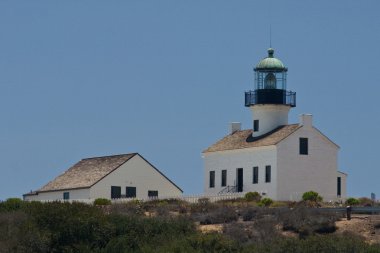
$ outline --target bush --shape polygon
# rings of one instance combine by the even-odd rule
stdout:
[[[278,225],[278,221],[272,216],[263,216],[256,220],[255,219],[254,225],[256,241],[263,242],[267,241],[271,241],[279,237],[280,236],[278,231],[276,228],[277,223]]]
[[[269,198],[263,198],[259,203],[260,207],[261,206],[269,207],[273,202],[273,200]]]
[[[346,203],[346,205],[354,206],[359,204],[360,202],[358,199],[350,197],[350,198],[347,199],[345,203]]]
[[[246,193],[244,197],[247,201],[251,201],[258,202],[261,200],[261,195],[257,192],[249,192],[247,193]]]
[[[129,201],[131,202],[123,203],[116,203],[111,205],[110,208],[110,213],[113,214],[123,215],[132,216],[140,216],[144,214],[144,210],[142,208],[141,204],[137,203],[134,201]]]
[[[317,233],[325,234],[326,233],[333,233],[336,229],[335,223],[339,218],[338,214],[332,213],[327,213],[321,212],[316,209],[312,209],[305,207],[301,206],[291,210],[285,211],[283,210],[280,214],[280,219],[283,226],[283,230],[291,230],[297,232],[302,239],[310,235]]]
[[[241,213],[243,221],[251,221],[257,216],[258,210],[257,208],[249,207],[251,208],[247,208],[243,209],[242,213]]]
[[[22,208],[24,204],[24,201],[18,198],[9,198],[5,201],[0,203],[0,212],[1,210],[6,211],[14,211],[18,210]]]
[[[219,234],[207,234],[199,235],[201,234],[197,234],[192,236],[186,241],[190,244],[191,248],[190,246],[187,250],[179,251],[176,252],[208,252],[229,253],[240,252],[238,247],[236,243],[232,240],[230,240]],[[174,251],[169,251],[172,252]]]
[[[348,233],[344,233],[340,235],[332,235],[312,236],[301,240],[294,238],[284,238],[270,241],[265,243],[259,244],[252,244],[242,250],[243,253],[280,252],[292,252],[297,253],[306,252],[310,253],[333,252],[379,252],[379,245],[374,245],[366,244],[364,240],[360,237]]]
[[[233,223],[226,224],[224,225],[223,230],[223,235],[224,235],[236,242],[240,245],[245,244],[246,244],[251,241],[254,237],[253,230],[253,226],[250,224],[238,222],[231,222]]]
[[[370,199],[366,197],[362,197],[358,199],[360,203],[360,205],[365,206],[371,206],[373,205],[373,201]]]
[[[194,219],[199,222],[203,225],[212,224],[216,224],[229,223],[229,222],[238,220],[238,216],[234,209],[230,207],[224,206],[225,207],[220,207],[213,210],[211,210],[206,213],[196,213],[192,215],[193,219]]]
[[[309,192],[305,192],[302,196],[302,198],[304,201],[308,201],[317,202],[322,201],[323,199],[317,192],[311,191],[307,191]]]
[[[210,202],[208,198],[200,198],[198,201],[198,203],[192,204],[190,205],[190,209],[191,213],[206,213],[216,208],[217,207],[216,204]]]
[[[97,198],[96,200],[95,198],[94,205],[98,205],[102,206],[107,205],[111,205],[111,200],[103,198]]]

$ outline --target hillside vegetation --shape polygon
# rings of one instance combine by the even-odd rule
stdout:
[[[98,205],[90,205],[79,203],[58,203],[25,202],[15,199],[10,199],[0,204],[0,252],[105,252],[109,253],[130,252],[275,252],[380,252],[380,246],[376,244],[367,244],[360,235],[349,233],[335,234],[335,222],[343,217],[338,214],[320,212],[301,203],[295,204],[291,210],[286,203],[272,203],[280,207],[268,207],[258,199],[251,196],[249,200],[223,201],[216,203],[209,203],[205,198],[194,205],[176,200],[167,200],[144,202],[132,201],[128,203],[111,205],[105,201],[98,201]],[[219,224],[221,231],[204,233],[198,228],[212,224]]]

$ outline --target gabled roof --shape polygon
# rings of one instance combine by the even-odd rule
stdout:
[[[230,150],[249,148],[256,147],[275,145],[284,139],[297,130],[302,126],[298,124],[287,125],[281,126],[268,133],[258,137],[252,137],[252,129],[246,130],[237,131],[233,133],[226,136],[217,142],[206,149],[202,153]]]
[[[54,191],[67,189],[82,188],[86,188],[90,187],[99,181],[103,178],[126,162],[138,153],[132,153],[130,154],[126,154],[109,156],[89,158],[83,159],[74,165],[62,174],[60,175],[37,191],[38,192]]]
[[[151,164],[147,160],[137,153],[132,153],[128,154],[125,154],[109,156],[89,158],[83,159],[74,165],[62,174],[57,177],[44,186],[40,189],[33,193],[26,194],[26,195],[37,194],[39,192],[43,192],[63,190],[83,188],[88,188],[92,186],[125,163],[129,161],[133,157],[137,155],[140,157],[151,166],[165,178],[173,184],[177,188],[182,192],[182,190],[169,179],[161,172]]]

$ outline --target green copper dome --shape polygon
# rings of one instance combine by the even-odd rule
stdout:
[[[274,49],[273,48],[269,48],[268,51],[268,57],[265,58],[259,62],[256,66],[255,71],[258,70],[263,70],[282,71],[287,71],[287,70],[283,63],[278,59],[273,57],[274,53]]]

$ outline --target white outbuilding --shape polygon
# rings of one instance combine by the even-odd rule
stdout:
[[[337,158],[339,146],[326,136],[313,125],[311,114],[304,114],[300,116],[300,122],[296,124],[288,124],[288,114],[291,108],[296,106],[296,93],[286,89],[287,69],[281,61],[274,57],[274,50],[270,47],[267,57],[260,61],[254,69],[255,75],[255,90],[245,92],[245,106],[250,108],[253,116],[252,129],[246,130],[241,130],[241,123],[231,123],[230,133],[201,153],[204,159],[204,194],[221,194],[231,192],[245,192],[256,191],[267,197],[277,200],[300,200],[304,192],[311,191],[316,191],[327,201],[338,201],[346,199],[346,180],[347,174],[339,171]]]
[[[169,196],[173,197],[182,195],[182,190],[161,172],[138,153],[127,154],[99,157],[89,158],[83,159],[63,173],[38,190],[30,193],[24,194],[24,200],[39,200],[43,201],[62,200],[80,200],[102,198],[112,199],[127,198],[137,198],[142,199]]]

